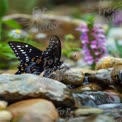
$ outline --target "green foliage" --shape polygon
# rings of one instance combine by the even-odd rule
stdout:
[[[8,0],[0,0],[0,19],[5,15],[8,9]]]
[[[65,35],[64,39],[67,40],[74,40],[74,36],[72,34],[68,34],[66,35]]]
[[[3,20],[3,22],[2,23],[11,28],[15,29],[18,28],[16,29],[21,29],[22,28],[21,25],[14,20]]]
[[[62,54],[69,58],[70,58],[71,54],[75,51],[81,51],[81,48],[77,48],[77,44],[76,46],[75,44],[70,42],[69,44],[69,42],[65,42],[64,44],[64,48],[62,50]]]
[[[75,8],[76,9],[72,12],[72,16],[75,18],[80,19],[83,18],[81,16],[81,12],[80,8]]]
[[[3,23],[2,18],[6,13],[8,9],[8,0],[0,0],[0,41],[2,38],[2,21]]]
[[[94,23],[94,19],[95,15],[93,14],[86,14],[82,16],[82,18],[85,22],[89,24],[93,24]]]
[[[0,44],[1,54],[0,52],[0,57],[3,59],[9,59],[14,58],[16,57],[12,55],[12,51],[6,42],[1,42]]]
[[[12,54],[12,51],[6,42],[1,41],[0,44],[0,69],[3,68],[4,68],[4,69],[9,67],[9,66],[8,62],[12,59],[15,59],[15,55]]]
[[[64,36],[65,41],[64,44],[64,48],[62,50],[62,54],[69,58],[70,58],[72,53],[75,51],[81,51],[81,48],[77,48],[80,46],[78,45],[79,39],[78,41],[76,40],[75,39],[74,35],[70,34],[68,34]],[[74,43],[74,41],[77,41],[77,43]]]
[[[41,6],[37,3],[39,3],[39,0],[10,0],[11,2],[10,3],[11,9],[16,10],[16,12],[21,13],[28,13],[32,14],[33,7],[34,8],[39,6],[39,7]]]

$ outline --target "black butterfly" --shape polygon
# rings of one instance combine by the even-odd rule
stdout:
[[[18,72],[17,70],[16,74],[29,73],[35,74],[38,75],[44,71],[44,75],[42,76],[49,77],[51,73],[59,68],[61,68],[60,67],[62,63],[60,60],[61,56],[61,44],[60,40],[57,36],[53,36],[50,38],[49,45],[44,52],[28,44],[20,42],[14,42],[16,41],[9,42],[9,44],[12,49],[16,55],[17,57],[21,62],[19,67],[18,68]]]

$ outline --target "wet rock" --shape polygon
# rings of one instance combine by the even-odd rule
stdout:
[[[122,59],[121,58],[117,58],[108,56],[107,57],[101,58],[96,65],[96,68],[94,69],[98,70],[101,69],[105,69],[110,68],[117,65],[122,65]]]
[[[90,84],[83,85],[76,88],[72,90],[73,94],[74,92],[77,93],[82,93],[84,91],[89,91],[87,90],[92,91],[99,91],[103,89],[98,85],[93,83],[88,83]]]
[[[0,113],[0,122],[10,122],[11,118],[12,120],[12,115],[9,111],[5,110],[1,110]]]
[[[0,76],[0,98],[7,101],[12,102],[25,99],[34,98],[45,98],[53,101],[57,103],[58,104],[72,105],[74,103],[72,99],[72,97],[68,88],[62,83],[58,82],[58,81],[47,78],[41,77],[36,75],[28,74],[17,75],[7,74],[3,74],[1,75]]]
[[[114,103],[110,103],[108,104],[103,104],[98,106],[98,108],[99,108],[103,109],[105,114],[113,116],[114,118],[121,117],[122,117],[121,114],[122,116],[122,103],[116,103],[112,104]]]
[[[80,117],[72,118],[65,122],[115,122],[115,121],[112,117],[103,115],[91,115],[93,116],[84,117]]]
[[[88,81],[85,81],[90,83],[93,82],[91,83],[96,83],[103,87],[104,88],[105,87],[109,87],[107,86],[115,83],[115,80],[114,82],[111,76],[112,70],[114,69],[110,68],[107,68],[109,69],[101,69],[97,71],[95,72],[97,73],[89,74],[88,77]]]
[[[17,122],[56,122],[56,121],[58,118],[58,114],[56,110],[56,109],[52,103],[52,102],[42,99],[33,99],[29,100],[27,100],[21,101],[10,105],[10,107],[9,105],[7,109],[11,112],[13,116],[12,121]]]
[[[77,116],[85,115],[94,114],[102,114],[103,112],[103,110],[98,108],[93,108],[90,107],[86,108],[81,108],[74,111],[74,115]]]
[[[76,103],[76,107],[77,105],[79,109],[80,108],[84,105],[86,106],[97,107],[98,105],[110,103],[120,103],[122,101],[122,97],[118,94],[116,92],[108,91],[109,92],[105,91],[107,92],[100,91],[94,92],[96,91],[85,91],[82,93],[73,93],[74,98]]]

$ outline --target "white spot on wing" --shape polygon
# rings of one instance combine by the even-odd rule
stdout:
[[[25,47],[28,47],[28,45],[25,45]]]
[[[22,46],[18,45],[17,45],[18,48]]]
[[[26,54],[26,52],[22,52],[22,54]]]
[[[33,50],[31,49],[28,51],[31,52]]]

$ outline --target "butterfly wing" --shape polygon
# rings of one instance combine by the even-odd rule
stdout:
[[[13,42],[9,42],[9,44],[12,49],[17,57],[21,62],[19,67],[18,68],[18,72],[17,70],[16,74],[29,73],[35,74],[39,74],[44,70],[43,67],[42,55],[42,51],[30,45],[25,43],[12,41]]]
[[[61,43],[59,38],[55,35],[56,36],[51,37],[49,44],[49,47],[52,46],[52,50],[53,56],[56,56],[52,58],[55,58],[56,61],[60,61],[61,55]]]
[[[34,57],[38,57],[42,55],[42,51],[28,44],[22,42],[18,42],[13,41],[9,42],[10,47],[11,47],[15,54],[18,59],[22,62],[26,62],[33,58]]]
[[[28,44],[20,42],[9,42],[9,44],[12,49],[18,58],[21,62],[19,67],[17,68],[19,69],[16,74],[26,73],[39,74],[44,71],[44,76],[48,77],[51,73],[52,72],[56,70],[57,70],[57,69],[61,64],[60,60],[61,56],[61,44],[60,39],[56,36],[52,36],[50,39],[48,49],[47,47],[45,51],[43,51],[43,52],[36,48]]]
[[[18,71],[15,73],[18,74],[27,73],[39,75],[40,73],[44,71],[43,66],[43,60],[42,56],[38,57],[33,57],[30,61],[26,62],[21,62],[19,68],[18,66]]]
[[[45,72],[44,76],[49,76],[50,73],[54,71],[58,68],[59,65],[60,67],[61,61],[60,63],[61,53],[61,44],[60,39],[56,36],[52,36],[50,39],[48,48],[43,52],[44,58],[44,66]]]

